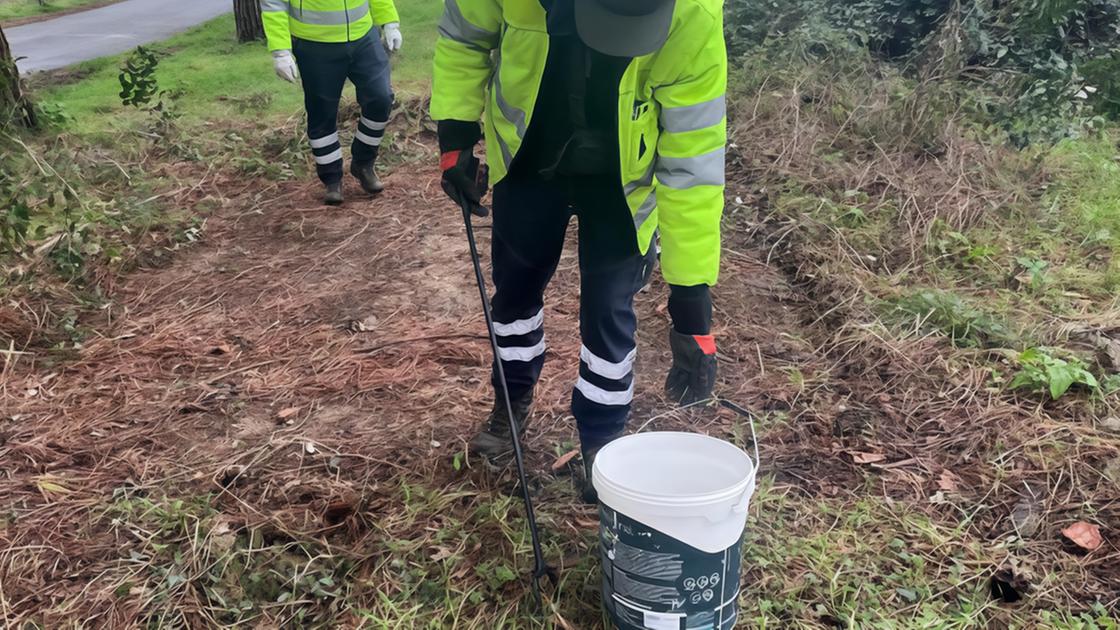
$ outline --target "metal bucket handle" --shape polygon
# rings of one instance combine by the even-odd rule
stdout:
[[[747,418],[750,428],[754,454],[754,470],[751,472],[756,480],[760,465],[760,459],[758,442],[753,414],[748,410],[728,400],[721,398],[717,398],[716,400],[720,406],[731,410],[743,417]],[[737,513],[743,513],[748,509],[750,500],[753,494],[755,486],[755,482],[752,478],[752,483],[740,501],[732,510]]]

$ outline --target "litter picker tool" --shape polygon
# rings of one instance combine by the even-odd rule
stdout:
[[[513,449],[534,555],[534,567],[532,573],[532,583],[534,600],[539,609],[542,605],[540,580],[547,577],[554,586],[557,580],[555,569],[546,564],[540,541],[539,531],[526,474],[519,433],[509,395],[496,337],[489,299],[473,227],[470,203],[464,196],[460,201],[474,270],[490,341],[496,371],[499,383],[499,394],[506,409],[509,421]]]

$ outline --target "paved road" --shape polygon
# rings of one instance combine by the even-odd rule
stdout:
[[[158,41],[232,10],[232,0],[125,0],[116,4],[5,30],[14,55],[25,58],[17,62],[20,70],[25,73],[59,68],[82,61],[123,52],[142,44]]]

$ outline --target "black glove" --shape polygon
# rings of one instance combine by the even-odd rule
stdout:
[[[715,338],[711,335],[686,335],[670,329],[670,347],[672,351],[673,361],[665,385],[666,393],[673,401],[686,405],[711,398],[717,374],[717,362]]]
[[[471,213],[477,216],[487,216],[489,210],[481,204],[481,199],[486,194],[488,186],[488,169],[473,153],[472,149],[448,151],[442,154],[440,162],[442,173],[441,186],[449,197],[461,205],[468,204]]]
[[[440,165],[443,173],[441,184],[443,189],[450,198],[461,205],[465,202],[469,205],[472,214],[485,217],[489,212],[480,202],[487,192],[488,178],[487,168],[473,155],[473,148],[481,141],[482,133],[480,124],[476,121],[441,120],[437,124],[437,134],[441,156]]]

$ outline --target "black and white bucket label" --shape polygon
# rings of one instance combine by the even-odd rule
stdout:
[[[739,593],[741,540],[722,552],[706,553],[600,504],[600,546],[601,552],[603,603],[615,626],[622,630],[732,630],[738,613],[736,601]]]

